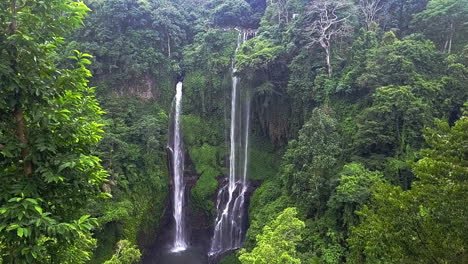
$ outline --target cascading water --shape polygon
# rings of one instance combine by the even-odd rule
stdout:
[[[178,252],[187,249],[184,218],[184,197],[185,187],[183,171],[184,173],[184,155],[181,137],[181,130],[180,126],[181,120],[182,82],[178,82],[176,86],[176,93],[173,104],[173,133],[171,142],[169,142],[169,147],[172,152],[172,161],[173,183],[173,215],[175,223],[174,239],[171,250],[173,252]]]
[[[237,72],[233,60],[232,69],[231,115],[230,130],[229,180],[219,191],[217,197],[217,214],[215,222],[214,234],[211,243],[209,254],[211,256],[219,255],[227,251],[241,247],[244,238],[245,216],[245,196],[248,188],[247,179],[248,154],[249,136],[250,110],[250,98],[247,92],[242,94],[238,86],[240,80],[236,73]],[[239,32],[236,50],[247,40],[247,32]]]

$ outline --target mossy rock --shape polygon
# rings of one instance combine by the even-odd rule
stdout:
[[[221,158],[221,149],[218,147],[212,146],[208,144],[204,144],[200,147],[194,148],[190,151],[190,155],[195,166],[196,171],[200,176],[200,177],[195,185],[192,189],[192,198],[194,206],[199,208],[211,214],[215,212],[214,204],[209,198],[214,195],[218,187],[217,177],[222,175],[223,170],[220,166]]]
[[[220,262],[220,264],[241,264],[237,256],[237,251],[232,253],[231,254],[224,257]]]
[[[268,141],[260,139],[256,137],[251,137],[251,142],[249,152],[248,179],[253,180],[266,180],[275,177],[278,171],[279,165],[280,156],[274,150],[273,146]]]
[[[183,132],[184,142],[186,146],[189,150],[194,147],[199,147],[206,143],[216,146],[216,145],[220,145],[223,143],[224,137],[222,129],[219,129],[220,125],[214,121],[210,122],[199,117],[194,115],[184,115],[182,119],[182,128]]]

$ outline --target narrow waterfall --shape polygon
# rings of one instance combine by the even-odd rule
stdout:
[[[171,251],[176,252],[185,250],[187,247],[184,218],[184,195],[185,189],[184,174],[184,154],[181,136],[181,130],[180,126],[181,120],[182,82],[178,82],[176,86],[176,93],[173,104],[173,133],[170,145],[172,145],[172,161],[173,183],[173,215],[175,223],[174,239]]]
[[[247,92],[242,93],[238,86],[240,80],[236,73],[237,72],[233,59],[232,68],[231,114],[230,127],[230,145],[229,168],[229,176],[228,181],[218,192],[216,205],[217,209],[214,232],[209,253],[210,256],[218,255],[230,250],[241,247],[244,239],[245,220],[245,196],[248,187],[247,182],[248,151],[249,139],[250,107],[250,98]],[[247,40],[247,32],[239,32],[236,50]]]

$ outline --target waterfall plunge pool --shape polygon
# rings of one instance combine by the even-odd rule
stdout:
[[[174,252],[170,249],[161,252],[151,260],[144,261],[143,264],[208,264],[208,258],[204,250],[195,247],[191,247],[179,252]]]

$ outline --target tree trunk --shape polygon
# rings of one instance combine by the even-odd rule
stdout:
[[[326,56],[326,60],[328,71],[328,75],[330,79],[332,76],[332,70],[330,54],[330,48],[329,46],[325,48]]]
[[[32,164],[30,160],[28,160],[29,150],[29,141],[27,136],[26,135],[26,126],[24,118],[24,112],[21,106],[19,105],[15,106],[14,116],[16,127],[16,134],[21,144],[21,156],[23,164],[23,172],[25,176],[30,176],[32,173]]]
[[[15,106],[13,113],[13,118],[15,122],[15,133],[17,137],[21,144],[21,161],[23,164],[23,172],[24,176],[30,176],[32,173],[32,164],[30,160],[28,160],[30,151],[29,146],[29,142],[28,138],[26,134],[26,125],[24,117],[24,110],[22,106],[22,102],[21,89],[20,89],[17,94],[18,101]],[[16,5],[16,0],[11,0],[10,5],[10,10],[13,17],[9,27],[9,34],[12,35],[16,34],[17,28],[16,14],[17,10]],[[13,58],[12,61],[13,68],[15,68],[16,62]]]
[[[16,0],[11,0],[10,5],[10,11],[13,17],[11,22],[9,26],[9,32],[7,32],[11,35],[15,34],[17,30],[16,12]]]
[[[447,38],[444,45],[443,52],[444,54],[447,50],[449,40],[448,36]]]
[[[170,41],[170,37],[168,34],[167,41],[168,55],[168,57],[171,57],[171,50]]]
[[[450,26],[450,33],[448,45],[448,51],[449,55],[451,53],[452,43],[454,31],[453,28],[453,23],[451,23]]]
[[[282,24],[281,23],[281,11],[279,5],[280,5],[278,0],[278,25]]]

